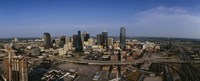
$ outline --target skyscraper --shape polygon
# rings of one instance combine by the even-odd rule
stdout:
[[[71,38],[70,37],[66,37],[65,45],[66,44],[67,44],[71,42]]]
[[[88,41],[89,37],[90,39],[90,35],[91,34],[87,33],[84,38],[84,41]]]
[[[64,47],[64,45],[66,41],[66,36],[61,36],[60,39],[60,47]]]
[[[73,47],[77,46],[76,45],[76,43],[78,35],[76,34],[74,34],[72,38],[73,40]]]
[[[112,38],[108,38],[108,45],[109,47],[113,47],[114,39]]]
[[[102,35],[101,34],[97,34],[97,39],[96,37],[97,41],[97,45],[101,45],[101,39]]]
[[[125,50],[126,44],[126,31],[125,27],[121,27],[120,30],[120,48],[123,50]]]
[[[4,73],[3,77],[7,80],[5,81],[28,81],[28,71],[27,73],[28,63],[27,58],[25,58],[21,56],[13,56],[13,58],[12,56],[9,64],[9,60],[8,57],[4,57],[3,60],[3,65]],[[10,77],[12,78],[9,78]]]
[[[90,34],[85,31],[84,33],[83,31],[83,37],[84,41],[88,41],[89,37],[90,39]]]
[[[102,32],[102,37],[101,40],[102,38],[101,43],[105,49],[106,48],[108,47],[108,32]]]
[[[81,31],[78,31],[78,36],[76,38],[75,44],[76,42],[75,48],[75,52],[83,52],[83,48],[81,35]]]
[[[45,32],[44,35],[44,42],[45,46],[43,46],[47,49],[52,47],[51,39],[51,35],[49,33]]]

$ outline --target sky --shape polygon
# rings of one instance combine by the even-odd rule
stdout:
[[[106,30],[109,34],[109,36],[119,36],[119,31],[122,26],[126,28],[127,36],[134,36],[157,37],[167,37],[190,38],[200,38],[200,0],[0,0],[0,38],[25,37],[42,37],[44,32],[49,32],[53,36],[59,36],[63,35],[70,36],[77,33],[78,30],[85,31],[89,32],[93,37],[102,32]]]

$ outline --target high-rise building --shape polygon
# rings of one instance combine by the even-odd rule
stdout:
[[[102,32],[102,38],[101,36],[102,41],[101,42],[101,46],[102,44],[104,48],[107,48],[108,46],[108,32]]]
[[[66,36],[61,36],[60,39],[60,47],[64,47],[64,45],[66,42]]]
[[[10,62],[8,57],[4,57],[3,60],[3,66],[4,72],[3,76],[6,80],[7,81],[28,81],[28,71],[27,73],[28,63],[27,58],[25,58],[21,56],[15,56],[11,57]]]
[[[88,41],[89,37],[90,39],[90,35],[91,34],[87,33],[84,38],[84,41]]]
[[[53,44],[56,43],[55,39],[52,39],[52,42]]]
[[[114,39],[112,38],[108,38],[108,45],[109,47],[113,47],[114,41]]]
[[[96,37],[97,41],[97,45],[101,45],[101,39],[102,35],[101,34],[97,34],[97,39]]]
[[[72,38],[73,40],[73,47],[77,46],[76,45],[76,43],[78,35],[76,34],[74,34]]]
[[[72,49],[72,43],[70,41],[68,44],[67,42],[64,46],[64,49],[66,52]]]
[[[78,31],[78,37],[77,35],[76,39],[75,52],[83,52],[83,47],[81,35],[81,31]]]
[[[59,47],[60,47],[60,42],[61,44],[60,39],[55,39],[55,41],[54,46]]]
[[[47,49],[52,47],[51,36],[49,33],[45,32],[44,35],[44,42],[45,46],[43,46]]]
[[[89,37],[90,39],[90,34],[85,31],[84,33],[83,31],[83,37],[84,41],[88,41]]]
[[[120,30],[120,48],[123,50],[125,50],[126,44],[126,31],[125,27],[121,27]]]
[[[84,44],[84,36],[85,35],[81,34],[81,39],[83,46]]]
[[[67,44],[71,42],[71,38],[70,37],[66,37],[65,45],[66,44]]]

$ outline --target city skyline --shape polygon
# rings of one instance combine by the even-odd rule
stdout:
[[[134,36],[157,37],[167,37],[190,38],[200,38],[200,31],[199,33],[200,27],[200,16],[199,12],[200,8],[200,1],[178,0],[158,1],[160,0],[151,1],[143,0],[139,1],[129,0],[94,0],[96,1],[87,0],[83,1],[79,0],[72,1],[56,0],[45,0],[41,1],[37,0],[29,0],[27,1],[23,0],[15,1],[9,0],[11,1],[0,0],[0,38],[26,37],[41,37],[44,32],[51,33],[52,37],[64,35],[71,36],[79,30],[89,32],[93,36],[97,36],[95,35],[102,32],[105,30],[109,32],[109,36],[119,36],[119,31],[120,27],[126,27],[127,31],[127,36]]]

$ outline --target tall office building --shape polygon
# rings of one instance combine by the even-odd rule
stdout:
[[[114,41],[114,39],[112,38],[108,38],[108,45],[109,47],[113,47]]]
[[[85,31],[84,33],[83,31],[83,39],[84,41],[88,41],[89,37],[90,39],[90,34]]]
[[[76,34],[74,34],[72,38],[73,42],[73,47],[77,46],[76,45],[76,43],[78,35]]]
[[[75,45],[76,43],[75,48],[75,52],[83,52],[83,47],[81,35],[81,31],[78,31],[78,37],[77,35],[76,40]]]
[[[108,32],[102,32],[102,38],[101,36],[102,41],[101,42],[101,46],[102,44],[104,48],[107,48],[108,46]]]
[[[120,48],[123,50],[125,50],[126,44],[126,31],[125,27],[121,27],[120,30]]]
[[[96,37],[97,41],[97,45],[101,45],[101,39],[102,35],[101,34],[97,34],[97,39]]]
[[[60,47],[64,47],[64,45],[66,42],[66,36],[61,36],[60,39]]]
[[[15,56],[11,57],[10,62],[8,57],[4,57],[3,60],[3,68],[4,72],[3,76],[6,80],[7,81],[28,81],[28,71],[27,73],[28,63],[27,58],[25,58],[21,56]]]
[[[84,36],[85,35],[81,34],[81,39],[83,46],[84,44]]]
[[[44,35],[44,42],[45,46],[43,46],[47,49],[52,47],[51,36],[49,33],[45,32]]]
[[[66,44],[67,44],[71,42],[71,38],[70,37],[66,37],[65,45]]]
[[[89,37],[90,39],[90,35],[91,34],[87,33],[84,38],[84,41],[88,41]]]

